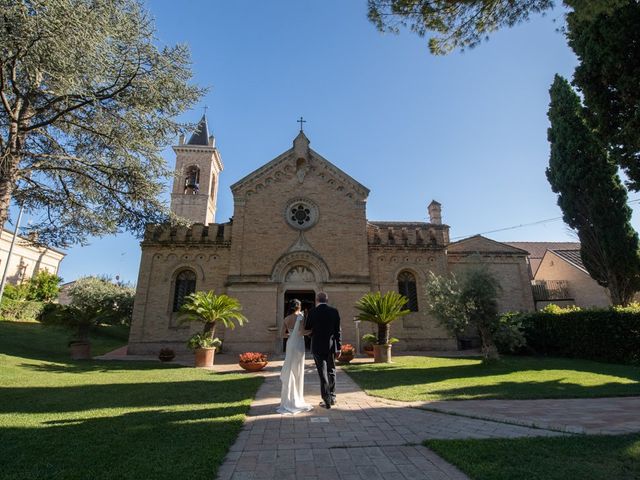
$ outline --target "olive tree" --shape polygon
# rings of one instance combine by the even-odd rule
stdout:
[[[499,316],[497,299],[500,288],[498,281],[486,268],[472,268],[459,278],[454,275],[440,276],[431,273],[426,286],[426,301],[428,310],[445,328],[455,335],[461,334],[470,326],[477,329],[481,342],[483,356],[488,360],[500,358],[494,340],[494,335],[501,327]]]

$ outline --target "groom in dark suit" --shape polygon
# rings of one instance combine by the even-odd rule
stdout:
[[[322,402],[321,406],[328,409],[336,403],[335,386],[336,375],[335,356],[340,352],[341,344],[341,335],[340,318],[338,310],[328,305],[328,297],[326,293],[320,291],[316,297],[316,307],[309,312],[305,326],[306,330],[311,330],[311,350],[320,378]]]

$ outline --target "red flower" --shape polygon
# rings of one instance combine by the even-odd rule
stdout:
[[[239,355],[239,361],[242,363],[260,363],[267,362],[267,357],[265,354],[257,352],[246,352]]]
[[[341,354],[348,355],[354,354],[355,352],[355,348],[350,344],[343,344],[341,348]]]

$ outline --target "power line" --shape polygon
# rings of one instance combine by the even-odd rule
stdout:
[[[536,221],[534,222],[516,225],[483,232],[474,235],[478,235],[483,235],[511,230],[529,226],[539,225],[560,220],[563,218],[561,216],[548,219]],[[451,240],[456,240],[460,239],[467,238],[473,235],[464,235],[460,236],[452,237]],[[627,205],[640,202],[640,198],[636,198],[627,202]]]

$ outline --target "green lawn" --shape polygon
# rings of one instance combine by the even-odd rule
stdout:
[[[212,478],[240,429],[249,405],[263,379],[252,375],[222,374],[149,362],[69,362],[66,346],[67,333],[32,323],[0,322],[0,480],[47,479],[197,479]],[[109,328],[94,333],[94,355],[122,345],[123,332]]]
[[[368,394],[400,401],[460,400],[469,399],[517,399],[594,397],[640,395],[640,368],[632,366],[600,363],[591,361],[561,358],[511,357],[506,356],[494,363],[485,364],[478,358],[398,357],[393,358],[393,364],[356,364],[345,366],[345,370]]]
[[[570,437],[474,440],[426,440],[425,445],[462,470],[474,480],[566,480],[573,479],[606,480],[634,480],[640,478],[640,434],[616,436],[574,436]]]

